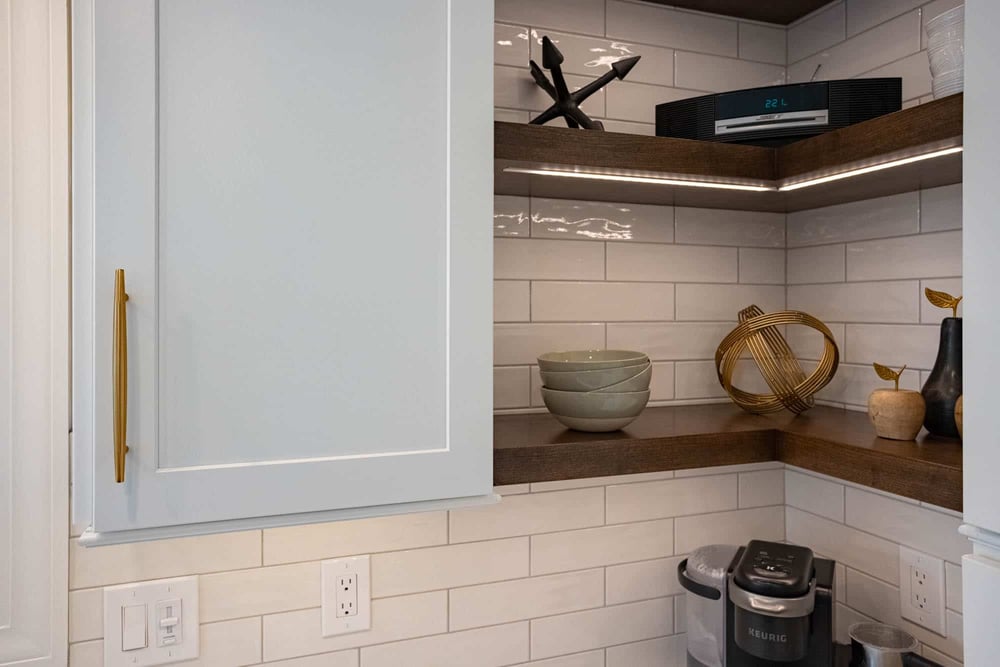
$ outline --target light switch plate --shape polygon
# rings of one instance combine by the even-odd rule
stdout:
[[[899,554],[900,604],[902,618],[928,629],[942,636],[946,636],[945,601],[945,576],[943,560],[905,547],[900,546]]]
[[[322,576],[321,591],[322,603],[321,620],[323,637],[371,630],[371,595],[370,556],[364,555],[323,561],[321,569]]]
[[[199,657],[198,577],[193,576],[142,582],[104,588],[104,667],[145,667],[188,660]]]

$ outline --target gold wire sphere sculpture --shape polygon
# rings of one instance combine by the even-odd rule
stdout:
[[[735,403],[748,412],[762,414],[780,411],[784,407],[797,415],[815,405],[813,395],[829,383],[835,375],[839,362],[839,351],[832,333],[824,323],[815,317],[799,311],[782,311],[766,314],[757,305],[752,305],[739,312],[739,325],[722,340],[715,354],[715,363],[720,383]],[[807,377],[778,327],[799,324],[811,327],[824,335],[824,350],[816,369]],[[757,394],[748,392],[732,385],[737,363],[745,349],[749,350],[772,394]]]

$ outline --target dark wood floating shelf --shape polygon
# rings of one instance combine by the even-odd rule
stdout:
[[[914,443],[876,438],[866,414],[821,406],[796,417],[788,413],[766,416],[749,415],[730,403],[693,406],[649,408],[625,430],[612,433],[584,433],[566,429],[549,414],[499,415],[494,418],[494,481],[496,485],[515,484],[774,461],[779,461],[834,477],[958,511],[962,510],[962,451],[960,441],[923,435]]]
[[[961,152],[795,190],[757,192],[613,181],[602,181],[504,172],[506,167],[569,169],[588,171],[627,171],[651,176],[771,184],[828,175],[961,144],[963,97],[961,93],[777,148],[738,145],[502,122],[495,122],[495,193],[502,194],[772,211],[793,211],[961,182],[962,178]]]

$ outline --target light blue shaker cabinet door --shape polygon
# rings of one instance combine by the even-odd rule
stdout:
[[[347,516],[381,513],[386,506],[489,495],[492,475],[491,365],[492,3],[439,0],[396,0],[375,3],[317,0],[91,0],[75,9],[77,231],[76,449],[88,455],[76,467],[76,523],[89,521],[91,541],[114,540],[114,533],[200,524],[198,530],[284,522],[270,517],[343,510]],[[124,412],[127,398],[124,483],[115,479],[115,409]],[[125,270],[124,329],[115,330],[115,270]],[[116,353],[127,362],[127,391],[113,372]],[[127,533],[123,539],[161,534],[153,531]]]

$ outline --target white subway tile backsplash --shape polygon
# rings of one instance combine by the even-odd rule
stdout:
[[[766,508],[746,509],[698,516],[680,517],[675,520],[676,539],[675,548],[678,553],[687,553],[702,545],[719,543],[742,544],[754,539],[781,541],[785,539],[784,507],[764,507]]]
[[[96,639],[103,637],[103,588],[93,588],[74,591],[70,592],[68,597],[69,611],[68,630],[70,643]]]
[[[765,62],[783,66],[786,62],[786,31],[783,27],[741,22],[738,29],[739,41],[739,58],[747,60]]]
[[[785,309],[785,288],[781,286],[757,285],[680,284],[676,287],[676,319],[680,321],[720,321],[733,322],[737,320],[739,311],[753,304],[758,305],[764,312],[772,312]]]
[[[780,213],[677,207],[675,211],[676,243],[683,244],[717,245],[751,247],[785,248],[785,215]]]
[[[694,399],[725,398],[727,395],[719,380],[714,361],[686,361],[676,363],[675,373],[676,377],[676,398],[681,399]],[[733,378],[733,385],[745,390],[761,393],[769,393],[770,391],[757,368],[750,359],[738,361]]]
[[[938,663],[943,667],[962,667],[962,663],[926,645],[922,647],[921,654],[928,659]]]
[[[606,35],[616,38],[735,57],[738,51],[737,21],[709,15],[680,11],[647,4],[608,0]]]
[[[530,405],[530,367],[526,366],[519,367],[494,367],[494,374],[493,391],[494,409],[500,409],[526,407]]]
[[[919,283],[915,281],[894,281],[890,282],[868,282],[810,285],[792,285],[787,288],[787,308],[804,311],[824,321],[842,322],[915,323],[919,321]]]
[[[263,564],[268,565],[321,559],[402,549],[419,548],[447,543],[447,517],[445,512],[431,512],[348,521],[269,529],[263,531]]]
[[[686,642],[684,636],[674,635],[649,640],[610,647],[606,650],[607,667],[686,667]]]
[[[372,600],[372,629],[365,632],[323,638],[321,627],[321,609],[315,608],[263,616],[263,658],[266,662],[363,646],[447,632],[448,591],[436,591],[428,593]]]
[[[604,656],[604,649],[590,651],[548,659],[519,664],[513,667],[605,667]]]
[[[99,549],[82,547],[77,539],[70,539],[70,561],[69,580],[70,590],[128,582],[261,566],[260,531],[241,532],[107,546]]]
[[[809,512],[842,523],[845,519],[845,489],[843,485],[791,470],[784,470],[785,501],[788,506]]]
[[[552,99],[533,81],[527,61],[522,66],[517,67],[498,65],[494,67],[494,103],[497,107],[529,110],[539,112],[547,108],[552,104]],[[602,117],[605,112],[605,89],[600,89],[580,105],[581,109],[593,117]],[[568,88],[572,91],[582,88],[594,78],[566,73],[565,78]]]
[[[521,237],[527,237],[530,233],[530,199],[526,197],[502,195],[494,195],[494,236]]]
[[[466,542],[568,530],[603,525],[605,516],[604,505],[605,501],[604,488],[596,487],[546,493],[533,493],[507,498],[503,502],[484,507],[450,511],[450,543]]]
[[[842,357],[845,362],[863,364],[873,361],[897,368],[905,365],[912,369],[921,369],[930,370],[933,366],[937,352],[939,333],[938,327],[930,325],[893,325],[847,324],[845,352]]]
[[[788,284],[844,282],[846,274],[846,252],[844,243],[818,246],[789,249],[787,253],[787,262]]]
[[[516,110],[510,109],[494,108],[494,121],[520,123],[528,123],[531,119],[529,111]],[[495,234],[499,235],[503,234]]]
[[[898,544],[876,536],[792,507],[786,507],[786,537],[789,542],[806,545],[823,554],[849,567],[866,572],[893,584],[898,584]]]
[[[674,615],[675,625],[674,629],[676,634],[686,633],[687,629],[686,608],[686,594],[682,595],[678,595],[674,597],[674,605],[675,611]],[[684,667],[684,661],[678,662],[678,667]]]
[[[530,324],[497,324],[494,328],[494,365],[525,365],[535,363],[539,355],[550,351],[580,349],[599,349],[605,347],[605,325],[601,323],[579,324],[557,324],[534,323]]]
[[[539,619],[531,620],[531,657],[542,658],[667,635],[673,632],[673,603],[669,597]]]
[[[747,88],[781,85],[785,83],[785,66],[775,65],[678,50],[675,56],[675,78],[677,87],[715,92],[722,92]]]
[[[736,248],[704,246],[688,246],[653,244],[607,244],[607,280],[682,282],[711,282],[734,283],[738,281],[738,252]]]
[[[786,251],[782,249],[748,248],[739,248],[739,274],[738,278],[740,283],[755,284],[774,284],[784,286],[786,282]]]
[[[796,356],[801,360],[817,360],[823,355],[824,337],[819,331],[803,326],[790,326],[786,328],[785,335],[786,340]],[[830,330],[843,356],[843,347],[845,343],[845,328],[844,324],[826,321],[825,323]]]
[[[733,475],[714,476],[685,479],[676,479],[638,484],[613,485],[606,488],[607,498],[607,523],[612,524],[722,511],[737,508],[737,477]]]
[[[574,280],[604,280],[604,246],[600,244],[577,241],[559,241],[536,239],[519,239],[497,238],[494,242],[494,278],[499,279]]]
[[[874,280],[887,280],[928,277],[952,277],[962,274],[962,231],[949,231],[939,233],[851,243],[847,245],[847,279],[851,281]]]
[[[628,74],[628,81],[665,86],[674,86],[673,50],[649,45],[542,30],[532,30],[531,57],[538,63],[542,62],[541,37],[548,36],[564,56],[563,72],[596,78],[606,72],[615,61],[639,55],[641,59]]]
[[[897,16],[918,7],[928,0],[847,0],[847,35],[851,36],[871,28]]]
[[[494,10],[496,20],[536,27],[553,28],[566,31],[598,35],[605,33],[605,4],[603,0],[496,0]]]
[[[930,303],[925,297],[925,289],[929,288],[938,291],[944,291],[957,297],[963,295],[962,278],[937,278],[920,281],[920,319],[921,323],[940,325],[943,318],[952,316],[952,309],[941,309]],[[964,302],[960,302],[958,308],[958,316],[962,317]]]
[[[962,183],[924,190],[920,191],[920,205],[921,209],[920,222],[920,229],[922,233],[944,231],[962,228]]]
[[[494,322],[525,322],[531,320],[530,300],[531,302],[530,285],[529,281],[505,281],[499,280],[494,282]]]
[[[661,321],[674,319],[674,284],[661,283],[565,282],[535,282],[531,289],[531,312],[533,321]]]
[[[846,7],[844,2],[838,2],[789,27],[787,39],[787,64],[792,65],[805,57],[841,42],[846,38]]]
[[[683,556],[666,558],[606,567],[606,605],[613,605],[680,594],[684,593],[677,579],[677,567]]]
[[[784,470],[777,469],[743,473],[739,473],[739,505],[740,509],[784,504]]]
[[[674,474],[673,470],[656,472],[587,478],[531,483],[531,491],[535,493],[598,486],[605,486],[609,484],[620,484],[653,481],[672,478]]]
[[[386,553],[373,555],[371,559],[373,597],[386,597],[504,580],[527,576],[529,568],[529,542],[527,537],[515,538]],[[510,501],[529,496],[514,496]]]
[[[653,374],[651,379],[650,388],[651,393],[650,400],[655,401],[669,400],[675,398],[675,365],[671,362],[653,362]]]
[[[651,243],[671,243],[674,238],[674,207],[642,204],[598,202],[541,198],[531,199],[531,218],[532,236],[540,238],[609,241],[635,241]]]
[[[608,348],[637,350],[647,353],[654,361],[667,360],[701,360],[713,358],[717,346],[735,325],[735,317],[733,323],[680,322],[657,324],[625,323],[608,323]]]
[[[631,83],[627,81],[620,81],[606,89],[606,114],[608,118],[651,124],[655,122],[655,105],[700,95],[704,92],[677,87],[654,86],[641,83]]]
[[[600,119],[606,132],[610,132],[641,135],[646,136],[656,136],[655,127],[654,123],[635,122],[604,118]]]
[[[600,607],[604,606],[604,571],[600,569],[587,570],[456,589],[450,590],[449,607],[450,631],[461,630],[559,614]]]
[[[199,578],[199,605],[201,622],[209,622],[320,606],[320,563],[316,561],[204,575]]]
[[[536,575],[590,568],[607,565],[659,558],[674,555],[673,520],[668,519],[585,529],[566,532],[535,535],[531,537],[531,575]]]
[[[863,365],[852,365],[841,363],[833,380],[816,395],[818,399],[856,406],[867,406],[869,396],[872,391],[879,388],[886,388],[887,384],[876,375],[870,363]],[[900,378],[900,388],[920,390],[919,374],[916,370],[906,369]]]
[[[920,50],[920,11],[912,11],[828,48],[816,54],[800,60],[788,68],[788,82],[802,82],[810,80],[818,64],[822,66],[815,78],[822,80],[849,78],[902,58]]]
[[[529,630],[527,622],[522,622],[402,641],[361,648],[361,663],[366,667],[398,667],[402,665],[409,667],[502,667],[529,658]]]
[[[511,25],[500,23],[494,23],[494,63],[498,65],[506,65],[518,67],[523,67],[529,61],[529,36],[528,27]]]
[[[301,657],[269,663],[272,667],[359,667],[359,653],[355,648],[333,653],[327,653]]]
[[[957,531],[962,523],[960,519],[884,496],[848,487],[846,493],[846,520],[849,525],[887,538],[954,563],[960,563],[963,555],[971,552],[971,542]]]
[[[902,100],[916,101],[920,96],[930,94],[932,87],[932,81],[929,69],[928,58],[926,51],[920,51],[911,55],[870,71],[863,74],[864,77],[900,77],[902,81]]]
[[[919,192],[911,192],[884,197],[789,213],[787,217],[788,248],[915,234],[919,232]]]

